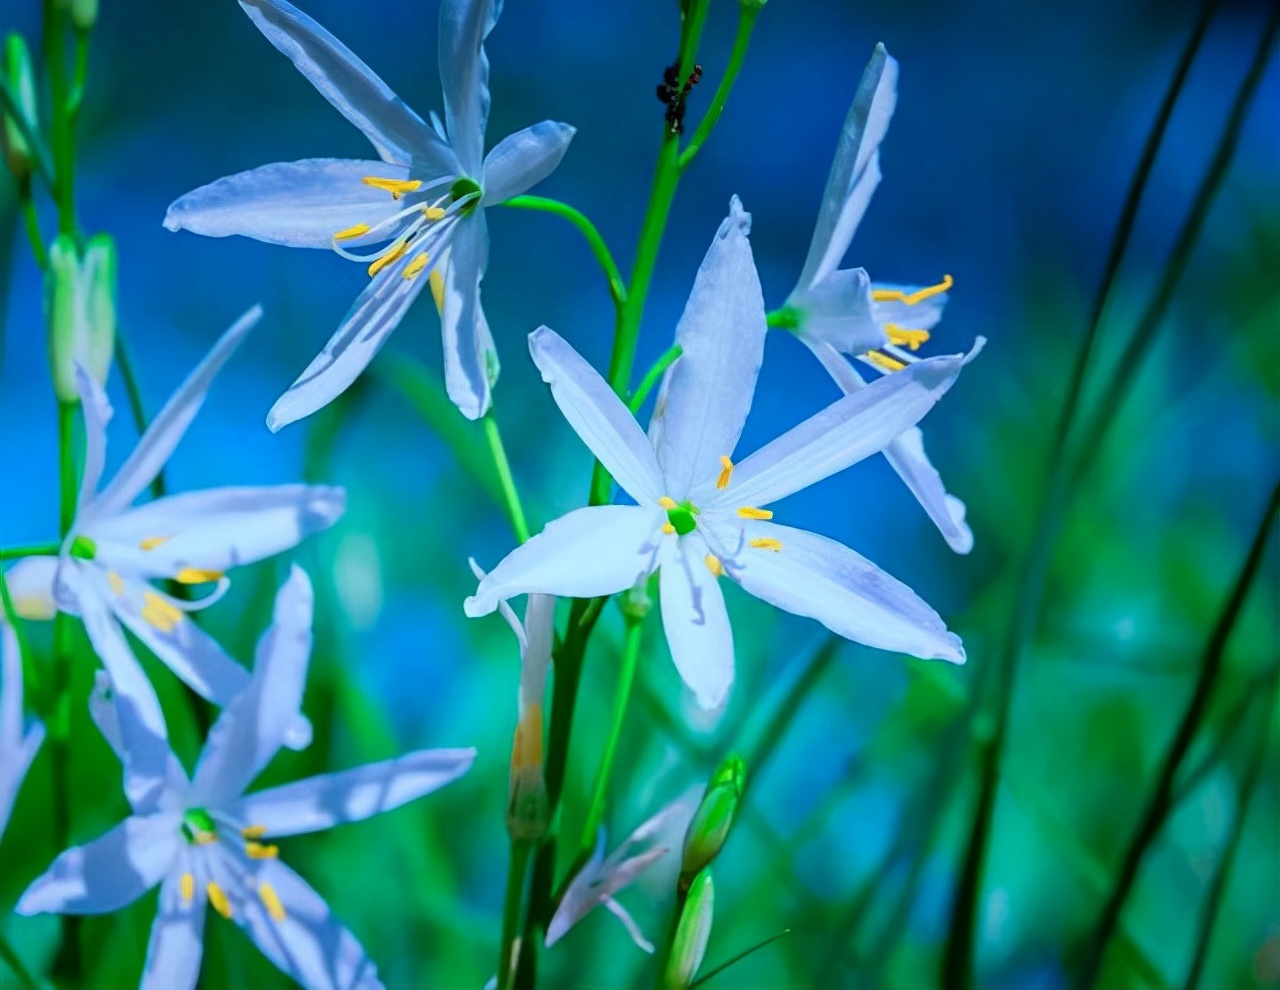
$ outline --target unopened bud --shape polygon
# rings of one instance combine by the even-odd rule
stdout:
[[[739,0],[739,4],[741,9],[748,12],[758,12],[763,9],[768,0]]]
[[[683,849],[680,884],[684,888],[717,857],[727,838],[739,809],[745,783],[745,764],[741,757],[733,753],[722,762],[711,779],[686,833]]]
[[[648,576],[641,578],[635,585],[620,595],[617,600],[621,611],[625,619],[630,623],[642,622],[649,612],[652,606],[652,600],[648,593]]]
[[[28,131],[34,133],[37,128],[36,90],[29,50],[24,37],[17,33],[9,33],[5,40],[3,73],[5,86]],[[29,180],[33,153],[22,128],[9,113],[3,113],[3,143],[8,168],[20,184]]]
[[[86,33],[92,29],[98,16],[98,0],[70,0],[70,15],[72,24],[76,31]]]
[[[714,902],[714,890],[710,871],[704,871],[695,878],[691,886],[679,920],[663,981],[666,990],[686,990],[693,981],[703,960],[713,920]]]
[[[75,385],[75,366],[78,362],[100,383],[104,383],[110,367],[115,338],[117,257],[114,242],[107,234],[92,237],[81,256],[71,235],[61,234],[55,240],[49,249],[48,288],[50,362],[56,396],[63,402],[78,402],[78,392]]]

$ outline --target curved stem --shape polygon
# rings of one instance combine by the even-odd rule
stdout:
[[[514,532],[520,543],[525,542],[531,537],[526,517],[515,484],[493,409],[491,408],[482,421],[507,511]]]
[[[48,256],[43,240],[33,200],[29,193],[29,183],[26,183],[24,191],[28,194],[21,196],[21,209],[23,216],[24,226],[32,251],[33,256],[39,268],[43,271],[48,267]]]
[[[0,561],[18,559],[31,556],[57,556],[60,551],[59,543],[49,542],[6,548],[0,548]]]
[[[760,8],[740,4],[737,30],[728,65],[713,97],[712,102],[684,151],[679,156],[678,167],[681,172],[686,169],[698,153],[721,116],[740,71]]]
[[[638,387],[629,404],[629,409],[633,415],[638,414],[648,396],[666,369],[678,359],[683,353],[682,346],[678,343],[673,345],[664,352],[646,374]]]
[[[609,287],[610,294],[616,309],[621,309],[625,302],[627,294],[620,272],[607,245],[597,229],[585,215],[575,208],[557,200],[544,197],[528,195],[517,195],[497,205],[547,212],[566,219],[582,233],[605,274]]]

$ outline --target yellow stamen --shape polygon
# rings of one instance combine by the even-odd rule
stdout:
[[[717,480],[716,485],[717,489],[724,489],[729,485],[734,466],[731,460],[728,456],[722,455],[720,459],[722,468]]]
[[[286,912],[279,898],[271,884],[265,882],[258,884],[258,895],[272,920],[280,922],[286,919]]]
[[[661,528],[663,533],[667,535],[674,534],[676,531],[674,525],[668,522],[663,524]]]
[[[757,538],[749,541],[750,547],[778,552],[782,549],[782,544],[780,540],[773,538]]]
[[[142,619],[160,631],[166,633],[171,631],[182,621],[183,612],[171,603],[153,592],[146,592],[144,596],[144,606],[140,613]]]
[[[388,251],[373,261],[368,267],[368,273],[370,277],[377,275],[380,271],[403,256],[407,250],[407,242],[401,241],[396,244]]]
[[[932,286],[926,287],[908,295],[899,290],[893,289],[880,289],[871,291],[873,300],[879,302],[898,301],[908,305],[913,305],[932,297],[949,291],[953,286],[953,279],[949,274],[944,276],[942,282]]]
[[[108,583],[113,593],[118,596],[123,594],[125,586],[123,580],[119,574],[113,571],[107,571],[107,577]]]
[[[543,762],[543,708],[541,704],[533,704],[527,709],[517,727],[511,759],[511,771],[540,767]]]
[[[436,307],[438,312],[442,313],[445,288],[443,276],[439,268],[434,268],[429,275],[429,284]]]
[[[769,520],[773,518],[774,513],[770,510],[761,509],[748,506],[742,506],[737,511],[738,516],[745,519],[760,520]]]
[[[658,504],[663,508],[669,510],[676,508],[677,504],[674,499],[668,496],[663,496],[658,500]]]
[[[705,556],[704,561],[708,569],[716,578],[723,574],[723,566],[721,560],[713,554],[709,554]]]
[[[216,833],[212,832],[200,831],[195,834],[193,841],[195,845],[206,845],[215,843],[217,839]]]
[[[218,581],[223,577],[223,572],[219,571],[198,569],[189,567],[181,569],[175,576],[175,580],[183,584],[197,584]]]
[[[885,324],[884,328],[891,344],[902,347],[907,347],[912,351],[918,350],[921,345],[930,339],[930,332],[923,329],[905,329],[895,324]]]
[[[270,859],[278,857],[278,847],[275,845],[264,845],[254,841],[250,841],[245,843],[245,852],[250,858],[257,859]]]
[[[884,371],[889,372],[899,371],[906,367],[906,363],[886,355],[878,351],[868,351],[862,356],[874,366]]]
[[[350,227],[335,233],[332,236],[335,241],[354,239],[362,236],[368,233],[371,229],[370,225],[363,223],[358,223]]]
[[[189,872],[181,874],[180,881],[180,891],[183,901],[188,904],[193,900],[195,887],[194,876]]]
[[[406,193],[415,191],[422,186],[421,180],[402,180],[371,176],[363,177],[363,183],[370,186],[390,193],[394,200],[398,200]]]
[[[429,206],[423,210],[425,217],[430,221],[436,221],[441,219],[447,214],[444,209],[437,206]]]
[[[243,838],[247,840],[255,840],[261,838],[266,834],[267,830],[264,825],[255,824],[243,828],[240,833]]]
[[[143,539],[139,544],[139,548],[144,551],[149,551],[169,541],[170,537],[164,536],[148,537]]]
[[[206,891],[210,903],[215,910],[226,919],[232,919],[231,906],[227,897],[223,890],[216,882],[211,881],[206,884]]]
[[[412,279],[419,275],[429,262],[429,258],[428,254],[424,252],[415,257],[405,268],[402,273],[403,278],[408,279]]]

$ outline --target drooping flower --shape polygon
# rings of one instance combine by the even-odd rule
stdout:
[[[159,735],[139,720],[135,706],[103,676],[90,706],[96,723],[121,760],[133,815],[91,843],[67,850],[21,896],[18,913],[98,914],[122,909],[159,883],[161,890],[141,985],[144,990],[181,990],[195,986],[200,967],[206,906],[237,924],[276,966],[309,990],[371,990],[380,986],[373,962],[310,885],[282,862],[273,839],[323,830],[391,810],[449,783],[469,769],[475,750],[425,750],[343,772],[317,776],[247,795],[243,792],[281,747],[301,704],[311,644],[312,592],[306,574],[296,567],[277,595],[272,625],[259,642],[254,672],[243,692],[223,710],[211,730],[190,780],[169,748],[162,723]],[[107,621],[99,631],[111,650],[125,652],[129,649],[115,624]]]
[[[572,511],[506,557],[481,583],[464,608],[471,617],[490,613],[502,601],[525,592],[587,597],[617,593],[658,569],[663,623],[674,663],[704,708],[715,708],[725,699],[733,677],[733,640],[718,578],[727,576],[757,597],[799,615],[815,618],[841,636],[881,648],[963,663],[963,648],[938,615],[911,590],[853,551],[825,537],[776,524],[767,505],[819,481],[882,449],[888,442],[915,424],[953,383],[965,359],[960,355],[931,358],[836,402],[735,465],[732,456],[750,406],[761,361],[766,325],[761,290],[747,237],[751,220],[735,199],[699,271],[675,336],[684,353],[667,372],[646,436],[611,388],[563,339],[544,326],[530,335],[530,351],[565,418],[636,505],[593,506]]]
[[[169,209],[164,225],[212,236],[243,235],[285,246],[331,248],[344,257],[367,265],[371,280],[326,346],[270,411],[267,422],[272,431],[313,413],[346,389],[374,357],[423,287],[430,280],[441,315],[447,391],[460,410],[472,420],[486,413],[499,364],[480,300],[480,285],[487,264],[488,240],[484,209],[527,191],[557,168],[575,128],[548,120],[508,136],[484,155],[484,134],[489,111],[488,61],[482,45],[500,15],[502,0],[441,0],[439,57],[446,118],[427,124],[343,44],[285,0],[241,0],[241,5],[262,32],[373,145],[381,161],[318,159],[272,164],[221,179],[181,197]]]
[[[97,490],[105,462],[106,428],[113,410],[97,381],[80,366],[76,378],[85,419],[86,459],[75,519],[62,548],[53,593],[60,610],[82,616],[96,652],[106,665],[117,692],[141,704],[151,691],[131,651],[112,651],[101,630],[122,623],[199,695],[223,706],[243,690],[250,673],[186,616],[215,602],[230,586],[225,571],[289,550],[308,535],[331,526],[345,510],[345,493],[342,488],[298,484],[261,487],[228,487],[170,495],[135,507],[131,505],[161,470],[202,405],[214,377],[262,314],[257,306],[228,329],[162,409],[108,485]],[[169,579],[190,586],[213,585],[213,592],[193,602],[173,597],[152,582]],[[157,706],[142,713],[157,733],[163,730]],[[289,745],[306,745],[309,730],[302,721]]]
[[[14,630],[0,620],[0,837],[4,833],[23,779],[43,741],[45,733],[43,725],[37,721],[24,729],[23,706],[23,675],[18,643]]]
[[[850,355],[882,374],[892,374],[919,360],[916,353],[940,319],[952,281],[948,275],[938,284],[927,286],[872,283],[865,269],[838,269],[881,177],[879,151],[895,107],[898,65],[881,44],[876,46],[844,123],[807,257],[798,282],[781,311],[782,320],[815,354],[843,391],[850,394],[866,386],[865,378],[841,355]],[[965,521],[965,503],[949,494],[924,450],[922,433],[912,426],[884,447],[885,455],[955,552],[969,553],[974,539]]]

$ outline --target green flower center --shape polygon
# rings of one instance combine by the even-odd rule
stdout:
[[[91,538],[81,535],[77,535],[73,540],[70,549],[70,555],[78,559],[91,560],[95,558],[96,554],[96,543]]]
[[[457,180],[450,189],[451,200],[455,202],[468,196],[475,195],[477,196],[459,208],[459,214],[464,215],[474,212],[480,201],[480,196],[475,194],[482,194],[483,190],[479,184],[472,179],[463,177]]]
[[[678,535],[682,536],[692,532],[696,529],[696,517],[701,511],[688,500],[685,500],[667,508],[668,521]]]
[[[191,808],[183,815],[182,829],[185,839],[192,844],[200,844],[212,841],[216,835],[216,823],[205,808]]]

